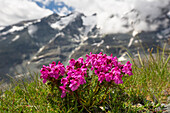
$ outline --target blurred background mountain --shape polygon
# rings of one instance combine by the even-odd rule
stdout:
[[[170,47],[170,0],[94,0],[24,0],[0,0],[0,41],[0,80],[8,80],[6,74],[13,76],[17,75],[18,77],[31,71],[39,72],[42,65],[47,65],[53,61],[60,61],[65,64],[71,58],[84,57],[88,52],[98,53],[101,51],[107,54],[111,54],[118,56],[120,61],[129,60],[125,53],[127,49],[131,52],[133,56],[137,56],[137,50],[142,51],[141,44],[143,45],[144,49],[162,47],[166,42],[168,50]],[[157,50],[155,48],[153,52]]]

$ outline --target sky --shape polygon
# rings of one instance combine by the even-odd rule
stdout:
[[[26,20],[37,19],[53,14],[53,13],[57,13],[62,16],[71,13],[72,11],[76,11],[84,13],[86,16],[90,16],[96,13],[97,14],[96,19],[97,27],[100,28],[103,33],[111,33],[124,32],[128,32],[134,29],[138,31],[152,31],[156,29],[161,24],[167,25],[169,21],[168,20],[160,21],[155,21],[156,18],[160,17],[162,8],[169,8],[169,13],[166,14],[170,16],[170,0],[0,0],[0,8],[1,6],[0,13],[0,26],[4,26],[16,23],[20,21]],[[146,19],[151,22],[148,24],[146,21]],[[131,26],[129,27],[124,27],[126,26]]]

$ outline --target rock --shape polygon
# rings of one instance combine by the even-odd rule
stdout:
[[[163,113],[170,113],[170,104],[166,105],[165,105],[163,109]]]

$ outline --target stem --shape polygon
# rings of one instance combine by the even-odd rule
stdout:
[[[102,100],[98,103],[101,104],[106,96],[106,94],[109,88],[109,84],[106,89],[105,93]]]
[[[99,82],[98,80],[97,85],[94,91],[94,96],[96,94],[98,86],[99,86]]]
[[[77,91],[75,91],[78,101],[79,104],[81,104]]]
[[[78,103],[84,107],[89,113],[92,113],[85,107],[87,106],[85,106],[80,102],[81,98],[80,99],[76,90],[75,92],[78,99]]]

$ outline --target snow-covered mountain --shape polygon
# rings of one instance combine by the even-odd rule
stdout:
[[[88,52],[98,53],[101,51],[108,54],[112,54],[120,57],[120,60],[126,60],[125,53],[127,48],[134,56],[138,50],[142,50],[140,44],[142,43],[145,49],[158,46],[162,47],[164,43],[168,43],[170,46],[170,17],[168,16],[166,10],[166,13],[162,13],[160,17],[155,20],[159,22],[159,26],[153,31],[144,31],[138,32],[134,29],[126,33],[111,33],[107,34],[102,32],[101,28],[97,27],[97,21],[96,23],[97,14],[87,16],[82,13],[76,12],[71,13],[65,16],[60,16],[57,14],[53,14],[44,18],[21,22],[16,24],[4,27],[0,27],[0,57],[1,61],[0,66],[0,80],[5,79],[7,80],[6,75],[7,73],[13,76],[25,73],[29,70],[38,72],[43,65],[47,65],[53,61],[60,61],[66,64],[69,59],[72,58],[84,57]],[[146,17],[146,22],[151,23]],[[168,24],[164,25],[165,20]],[[131,12],[137,13],[135,10]],[[111,20],[114,17],[110,17]]]

